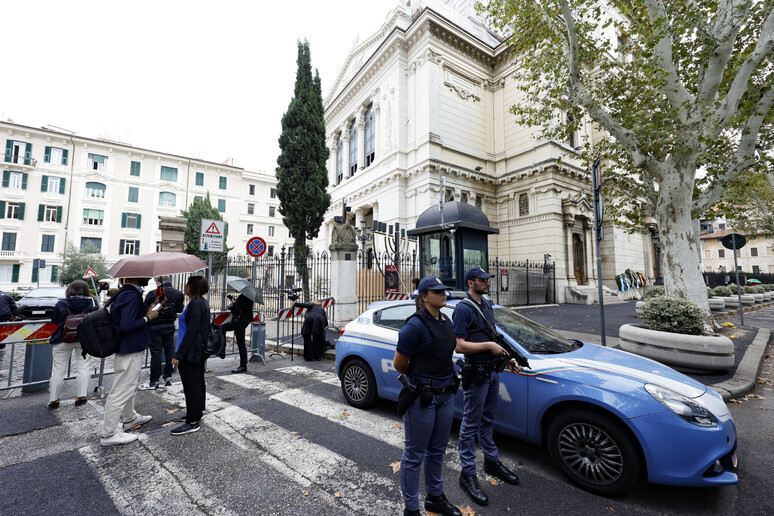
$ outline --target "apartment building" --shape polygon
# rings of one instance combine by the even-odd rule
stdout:
[[[233,247],[231,254],[244,254],[246,242],[254,236],[262,236],[267,242],[270,252],[293,243],[278,213],[279,202],[275,195],[276,177],[265,173],[248,171],[239,167],[135,147],[130,144],[83,137],[66,131],[0,122],[5,144],[0,193],[0,288],[7,291],[30,286],[56,283],[58,267],[62,264],[61,254],[68,243],[78,247],[92,245],[111,264],[127,255],[137,255],[161,250],[160,216],[178,216],[197,198],[207,195],[229,225],[228,245]],[[47,266],[39,271],[32,266],[35,259],[45,260]]]
[[[726,219],[720,218],[713,220],[702,220],[700,224],[700,234],[702,265],[704,272],[730,272],[734,270],[734,255],[733,251],[724,247],[721,240],[727,235],[735,232]],[[736,251],[736,262],[739,270],[756,274],[774,274],[774,241],[771,237],[756,235],[745,235],[746,243],[744,247]]]

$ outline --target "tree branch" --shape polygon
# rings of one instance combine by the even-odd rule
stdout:
[[[668,17],[665,6],[661,0],[645,0],[648,13],[652,25],[661,27],[657,30],[658,40],[654,49],[661,68],[667,75],[668,84],[663,90],[673,109],[677,110],[679,120],[683,124],[687,123],[688,115],[687,105],[693,103],[694,97],[687,90],[677,74],[673,59],[673,45],[668,28]]]
[[[769,186],[772,192],[773,195],[774,193],[774,174],[771,173],[773,172],[767,171],[764,174],[764,175]]]

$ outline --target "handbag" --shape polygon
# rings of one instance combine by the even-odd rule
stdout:
[[[221,358],[225,358],[225,343],[226,345],[225,335],[221,327],[215,324],[210,324],[210,331],[205,342],[204,349],[204,353],[206,357],[218,355]]]

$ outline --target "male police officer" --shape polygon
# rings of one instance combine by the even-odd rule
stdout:
[[[488,498],[477,480],[475,458],[475,441],[476,435],[485,458],[484,469],[486,473],[516,486],[519,482],[518,477],[500,462],[497,448],[493,441],[493,423],[498,399],[499,375],[494,369],[499,356],[506,355],[507,351],[493,341],[491,330],[495,324],[494,312],[491,304],[481,296],[487,294],[492,276],[480,267],[470,267],[463,277],[468,288],[467,298],[456,305],[453,316],[454,332],[457,340],[456,351],[466,355],[466,364],[474,371],[475,376],[469,388],[463,392],[463,416],[459,434],[458,446],[462,469],[459,481],[460,485],[478,505],[488,505]]]

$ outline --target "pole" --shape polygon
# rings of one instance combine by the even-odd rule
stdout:
[[[600,250],[600,242],[603,238],[602,229],[602,219],[603,215],[600,210],[601,206],[600,191],[601,187],[598,183],[598,174],[601,175],[600,170],[600,162],[598,158],[594,163],[592,169],[592,187],[594,194],[594,204],[593,202],[595,221],[596,241],[595,245],[596,251],[597,273],[598,294],[600,310],[601,324],[601,345],[606,348],[605,322],[604,303],[602,283],[602,268]]]
[[[97,307],[99,308],[99,292],[96,287],[95,280],[94,282],[94,277],[91,277],[92,286],[95,292],[96,302]]]
[[[735,238],[735,233],[732,233],[732,249],[734,257],[735,275],[736,279],[738,300],[739,304],[740,323],[743,327],[744,325],[743,307],[741,299],[741,288],[739,280],[739,269],[737,263],[736,243]]]
[[[212,286],[211,285],[212,279],[212,252],[208,253],[208,270],[207,275],[208,285]],[[211,291],[212,293],[211,287],[208,291],[207,295],[208,305],[211,303]]]

